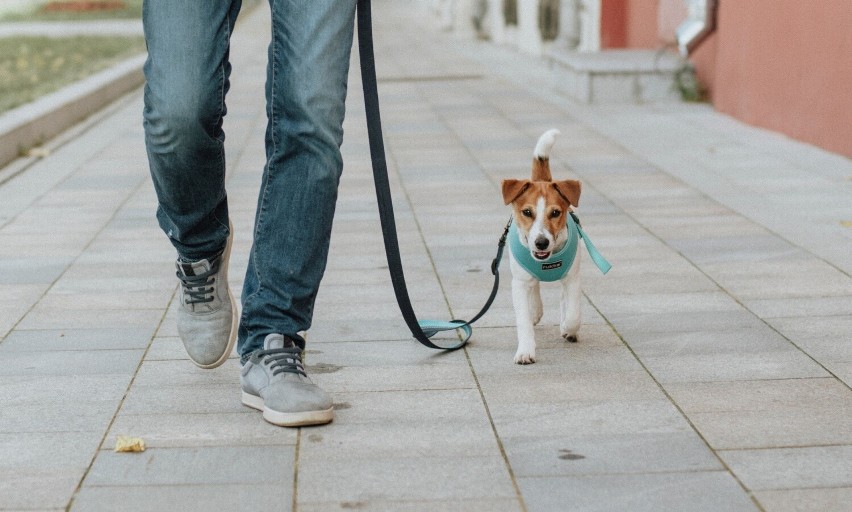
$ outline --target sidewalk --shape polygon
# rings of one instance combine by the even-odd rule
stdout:
[[[457,41],[431,27],[431,18],[398,1],[377,0],[374,7],[383,117],[403,259],[415,309],[422,318],[466,318],[478,310],[491,288],[490,260],[509,212],[498,192],[500,179],[527,176],[535,139],[549,127],[561,129],[552,162],[555,175],[584,181],[580,212],[586,230],[615,268],[604,278],[584,256],[583,282],[587,300],[579,343],[567,345],[558,336],[558,289],[544,285],[545,316],[537,329],[538,363],[514,366],[515,337],[508,262],[499,296],[464,351],[441,355],[412,341],[398,313],[386,268],[372,182],[357,61],[353,56],[341,186],[328,269],[308,338],[307,363],[314,380],[336,398],[336,420],[328,426],[292,430],[268,426],[256,411],[240,406],[237,358],[214,370],[199,370],[188,361],[175,331],[173,250],[157,227],[141,127],[141,92],[131,95],[51,154],[0,187],[0,510],[123,510],[652,511],[846,511],[852,502],[852,233],[852,161],[729,120],[705,105],[580,106],[550,91],[545,65],[486,43]],[[234,34],[232,85],[226,122],[230,204],[236,231],[231,273],[238,294],[247,259],[263,156],[267,13],[263,6],[248,14]],[[120,455],[111,451],[119,434],[145,438],[146,452]]]

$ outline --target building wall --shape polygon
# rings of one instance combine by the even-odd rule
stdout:
[[[753,124],[775,130],[839,153],[852,157],[852,18],[852,0],[821,0],[817,2],[804,2],[800,0],[751,0],[747,2],[720,2],[715,40],[715,59],[711,62],[713,78],[710,82],[714,107],[721,111]]]
[[[605,49],[628,48],[658,48],[663,44],[659,37],[657,26],[657,5],[660,0],[601,0],[601,48]]]

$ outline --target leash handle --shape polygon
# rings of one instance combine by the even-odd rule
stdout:
[[[430,348],[452,351],[461,348],[466,344],[472,333],[471,323],[483,315],[493,301],[499,285],[499,275],[496,268],[500,261],[492,264],[495,280],[491,296],[485,308],[471,321],[452,320],[448,322],[432,321],[419,321],[414,313],[408,293],[401,261],[382,133],[372,33],[371,8],[370,0],[357,0],[357,23],[361,71],[372,165],[385,249],[391,278],[397,302],[403,317],[413,336],[422,344]],[[429,339],[437,333],[446,330],[461,330],[463,335],[458,343],[442,346],[434,343]],[[498,252],[498,260],[502,255],[502,244],[505,240],[505,234]]]

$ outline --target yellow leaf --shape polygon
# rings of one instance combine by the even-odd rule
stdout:
[[[145,441],[141,438],[122,436],[117,436],[114,452],[141,452],[145,451]]]

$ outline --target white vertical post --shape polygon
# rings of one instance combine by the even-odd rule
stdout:
[[[579,51],[588,52],[597,52],[601,50],[600,39],[601,0],[580,0],[581,4],[581,34]]]
[[[538,16],[539,0],[518,0],[518,46],[521,51],[535,55],[541,55],[543,51],[543,44],[538,24]]]

